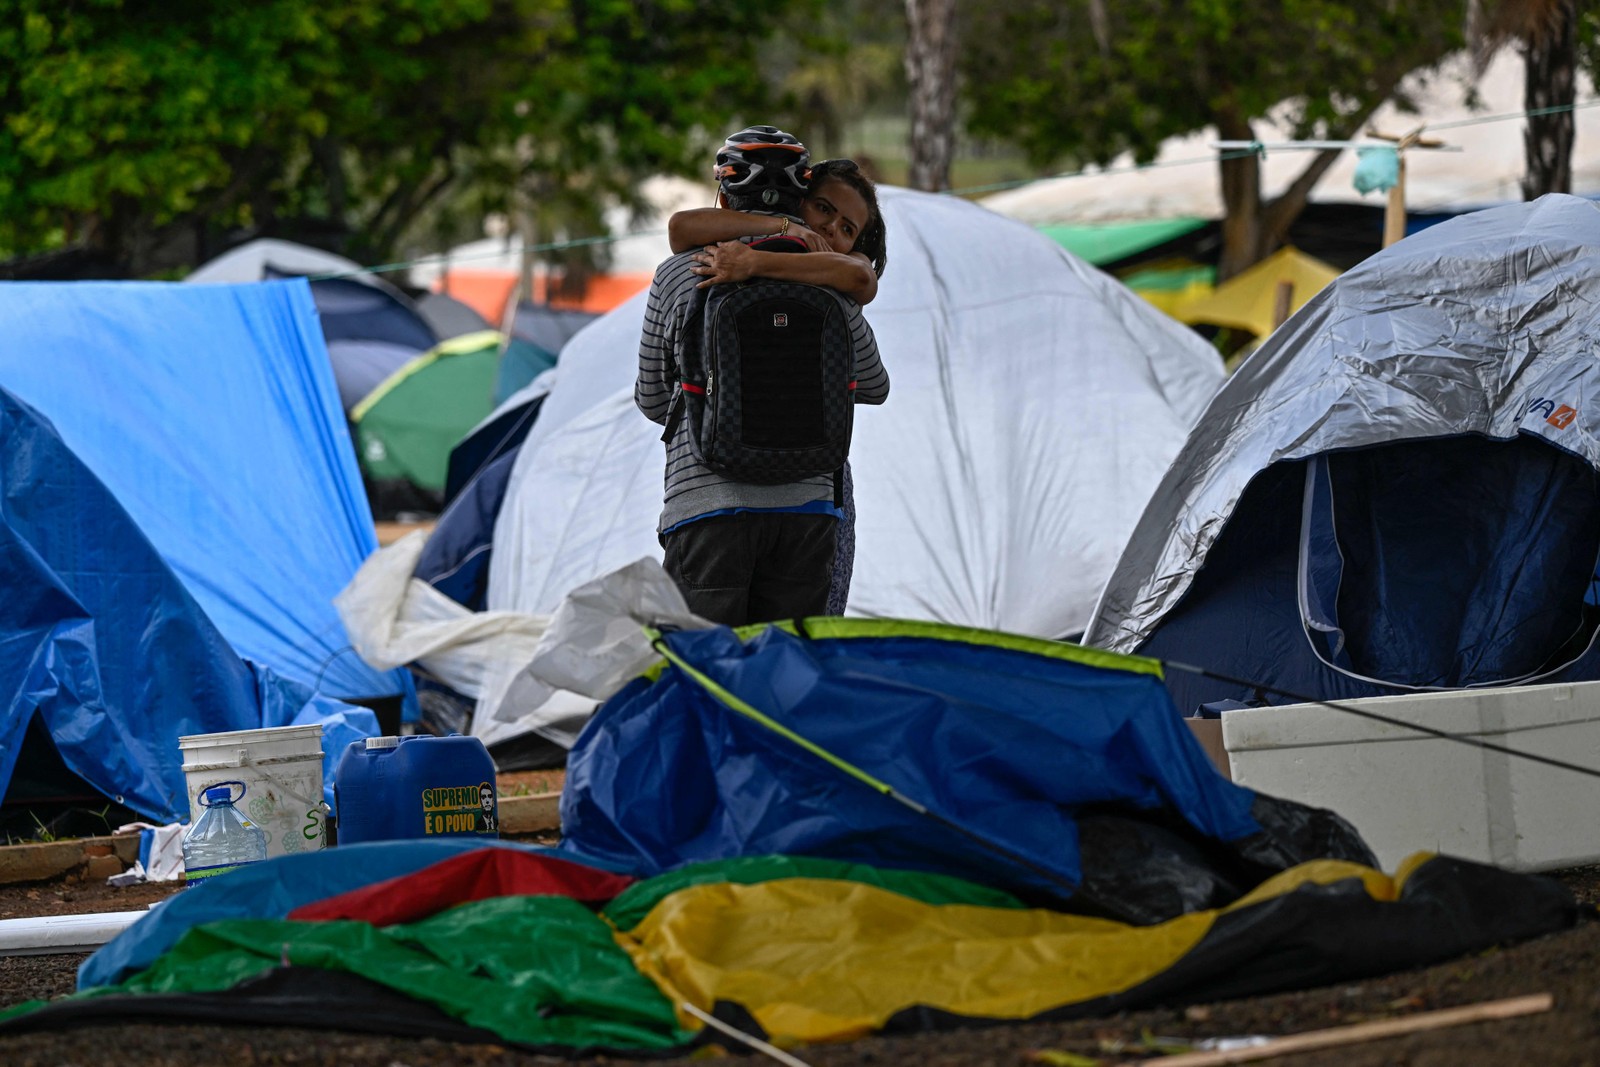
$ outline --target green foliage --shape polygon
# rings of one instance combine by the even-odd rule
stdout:
[[[1098,41],[1091,22],[1091,0],[997,0],[969,9],[962,62],[971,131],[1003,137],[1019,145],[1041,166],[1065,158],[1104,163],[1127,150],[1143,161],[1152,158],[1163,139],[1214,124],[1235,128],[1287,101],[1300,136],[1340,132],[1383,99],[1403,73],[1430,64],[1460,44],[1464,5],[1458,0],[1415,0],[1381,3],[1328,0],[1120,0],[1104,3],[1109,31]]]
[[[1580,3],[1576,35],[1576,43],[1579,66],[1590,75],[1591,82],[1600,82],[1600,5],[1589,3]]]
[[[476,209],[508,205],[519,192],[559,211],[581,202],[591,210],[610,193],[625,197],[642,175],[702,164],[708,127],[721,131],[728,115],[769,102],[758,64],[761,44],[775,20],[813,0],[263,0],[240,6],[205,0],[0,0],[0,134],[0,249],[19,254],[79,240],[125,256],[172,228],[269,231],[287,224],[359,236],[349,249],[373,258],[388,254],[427,207],[460,187],[473,189]]]
[[[819,7],[806,7],[789,20],[784,31],[795,47],[776,57],[774,68],[781,86],[794,101],[795,129],[812,149],[814,158],[846,152],[846,126],[870,111],[903,117],[907,103],[903,56],[906,42],[905,0],[830,0]]]

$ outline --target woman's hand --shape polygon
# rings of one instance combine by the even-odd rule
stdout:
[[[690,270],[703,278],[695,287],[703,289],[715,284],[748,280],[754,272],[756,252],[743,242],[735,241],[725,241],[706,247],[692,257],[695,264]]]
[[[791,224],[787,236],[798,237],[804,241],[809,252],[822,252],[833,251],[832,246],[824,236],[800,224]]]

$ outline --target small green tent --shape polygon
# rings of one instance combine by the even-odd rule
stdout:
[[[450,451],[470,430],[491,413],[502,337],[497,331],[482,331],[447,340],[401,366],[350,411],[361,464],[370,481],[404,481],[437,494],[444,490]]]

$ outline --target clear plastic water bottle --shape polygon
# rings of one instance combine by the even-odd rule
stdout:
[[[232,787],[238,785],[241,800],[245,788],[242,782],[228,782],[207,788],[200,798],[205,811],[184,835],[183,852],[186,881],[191,884],[267,858],[267,834],[252,823],[235,807]]]

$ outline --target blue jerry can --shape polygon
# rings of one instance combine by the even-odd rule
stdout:
[[[376,737],[350,743],[341,758],[335,773],[336,832],[338,845],[374,841],[467,835],[498,838],[498,818],[495,765],[479,738],[457,735],[441,737],[417,735],[400,737]]]

